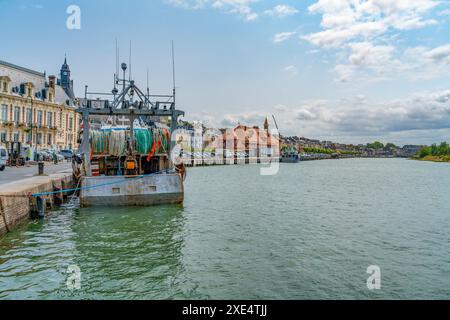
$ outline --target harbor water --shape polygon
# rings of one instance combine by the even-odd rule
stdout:
[[[260,165],[225,166],[189,168],[185,188],[185,204],[142,208],[78,208],[76,201],[50,213],[44,221],[33,221],[25,224],[0,239],[0,299],[295,299],[450,299],[450,165],[399,159],[348,159],[304,162],[297,164],[281,164],[279,173],[273,176],[260,176]],[[381,290],[367,289],[367,268],[373,265],[379,266],[381,273]],[[79,290],[67,286],[69,266],[77,266],[81,272]]]

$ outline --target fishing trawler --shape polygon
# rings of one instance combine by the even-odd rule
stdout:
[[[281,151],[281,162],[284,163],[299,163],[300,161],[300,157],[298,152],[295,148],[291,147],[283,147]]]
[[[82,117],[82,131],[80,135],[80,149],[73,163],[74,176],[78,178],[80,194],[80,203],[81,207],[98,206],[146,206],[164,204],[182,203],[184,196],[183,182],[185,177],[185,170],[183,164],[176,165],[170,157],[170,153],[175,144],[171,138],[171,133],[176,130],[179,116],[184,116],[184,112],[175,108],[175,84],[172,95],[150,95],[149,90],[144,94],[130,77],[126,80],[127,64],[122,63],[123,79],[119,79],[117,72],[114,78],[114,88],[111,93],[90,93],[86,85],[85,97],[78,111]],[[116,86],[122,86],[121,93]]]

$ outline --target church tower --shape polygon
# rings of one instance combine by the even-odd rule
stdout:
[[[70,69],[68,63],[67,65],[67,60],[65,57],[64,63],[61,68],[60,73],[60,82],[61,86],[69,97],[72,99],[75,98],[73,88],[73,82],[70,78]]]
[[[264,124],[264,130],[268,131],[269,129],[269,123],[267,118],[266,117]]]

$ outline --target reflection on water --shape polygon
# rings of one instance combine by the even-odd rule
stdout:
[[[106,208],[84,209],[68,206],[62,210],[56,211],[44,222],[33,222],[12,233],[0,242],[1,259],[0,264],[0,298],[86,298],[90,299],[101,298],[119,298],[124,297],[138,299],[152,298],[157,299],[171,298],[180,293],[175,285],[178,275],[182,270],[180,258],[183,241],[181,234],[183,226],[182,206],[159,206],[150,210],[143,208]],[[66,289],[67,269],[69,265],[78,265],[82,272],[82,289],[74,292]]]
[[[448,249],[450,242],[450,219],[449,215],[450,169],[448,165],[394,159],[378,160],[351,159],[335,161],[324,161],[282,165],[279,174],[273,177],[259,176],[259,166],[239,166],[196,168],[189,170],[184,205],[143,208],[98,208],[80,209],[75,205],[68,205],[54,212],[43,222],[30,222],[0,239],[0,298],[89,299],[196,299],[200,298],[223,299],[268,299],[355,298],[359,299],[384,298],[450,298],[450,255]],[[374,264],[380,266],[382,274],[382,290],[374,292],[366,288],[366,267]],[[66,286],[68,265],[78,265],[81,270],[81,291],[69,291]]]

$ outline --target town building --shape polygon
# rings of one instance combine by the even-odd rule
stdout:
[[[79,130],[79,115],[75,112],[77,105],[77,101],[74,96],[73,83],[70,76],[70,69],[66,59],[60,70],[60,78],[52,75],[47,77],[45,73],[39,72],[6,62],[0,60],[0,144],[6,144],[13,142],[19,142],[24,146],[29,146],[32,150],[49,149],[73,149],[77,147],[77,134]]]
[[[278,157],[280,153],[280,140],[270,132],[268,121],[267,118],[264,123],[264,129],[261,129],[257,126],[251,127],[239,124],[238,126],[232,129],[223,129],[221,135],[212,141],[217,154],[223,154],[230,150],[234,154],[241,154],[247,158],[256,158],[256,159],[269,157]]]

